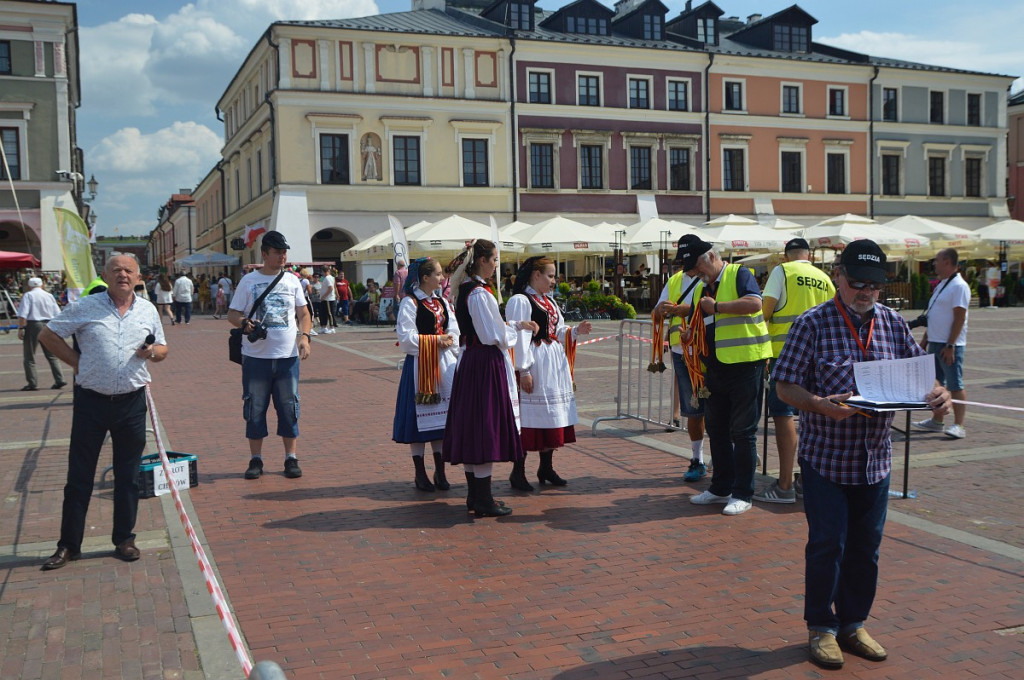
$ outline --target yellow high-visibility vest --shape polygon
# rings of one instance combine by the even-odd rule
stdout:
[[[786,295],[785,304],[774,311],[768,323],[768,328],[772,343],[772,355],[777,358],[780,354],[792,323],[805,311],[834,297],[835,289],[829,277],[808,261],[785,262],[779,265],[783,270]]]
[[[720,363],[729,364],[748,362],[771,358],[772,354],[770,336],[761,311],[751,314],[731,314],[720,312],[715,315],[714,331],[715,355]],[[727,264],[722,274],[717,293],[716,300],[719,304],[739,299],[737,288],[737,273],[742,265]],[[698,301],[702,295],[703,281],[696,286],[693,299]]]

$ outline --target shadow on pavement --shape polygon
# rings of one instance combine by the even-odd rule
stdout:
[[[766,672],[794,666],[808,665],[806,645],[790,645],[779,650],[752,650],[737,646],[699,646],[675,650],[666,650],[652,653],[598,661],[564,671],[552,676],[552,680],[584,680],[619,677],[656,678],[728,678],[736,680],[758,676]],[[824,677],[814,669],[802,677]],[[583,657],[587,657],[587,650],[583,650]]]

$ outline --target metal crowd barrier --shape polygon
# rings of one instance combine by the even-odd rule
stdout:
[[[626,320],[621,321],[619,331],[619,365],[617,375],[616,416],[597,417],[592,424],[592,434],[596,434],[599,422],[631,419],[641,421],[645,432],[650,424],[672,429],[680,429],[672,424],[674,376],[669,350],[665,351],[666,367],[665,372],[651,372],[647,370],[650,363],[653,325],[649,320]],[[667,323],[664,336],[667,340]]]

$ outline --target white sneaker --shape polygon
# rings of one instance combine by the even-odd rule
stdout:
[[[914,428],[927,431],[936,432],[943,432],[945,427],[943,423],[937,422],[934,419],[930,418],[922,421],[918,421],[913,423]]]
[[[317,336],[318,334],[318,333],[315,329],[311,329],[309,333],[310,336]]]
[[[700,505],[719,504],[726,504],[730,502],[732,498],[731,495],[721,496],[714,494],[707,490],[695,496],[690,497],[690,503]]]
[[[723,515],[738,515],[744,513],[749,510],[752,506],[751,502],[739,499],[731,499],[723,510]]]
[[[966,434],[965,428],[962,425],[954,424],[949,426],[944,429],[944,434],[952,438],[959,439],[965,438]]]

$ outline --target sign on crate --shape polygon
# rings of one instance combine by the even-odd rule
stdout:
[[[170,467],[173,481],[177,490],[181,491],[190,487],[190,462],[187,460],[172,460],[170,462]],[[158,465],[153,471],[154,492],[156,496],[164,495],[170,493],[170,489],[165,474],[164,469],[162,465]]]

